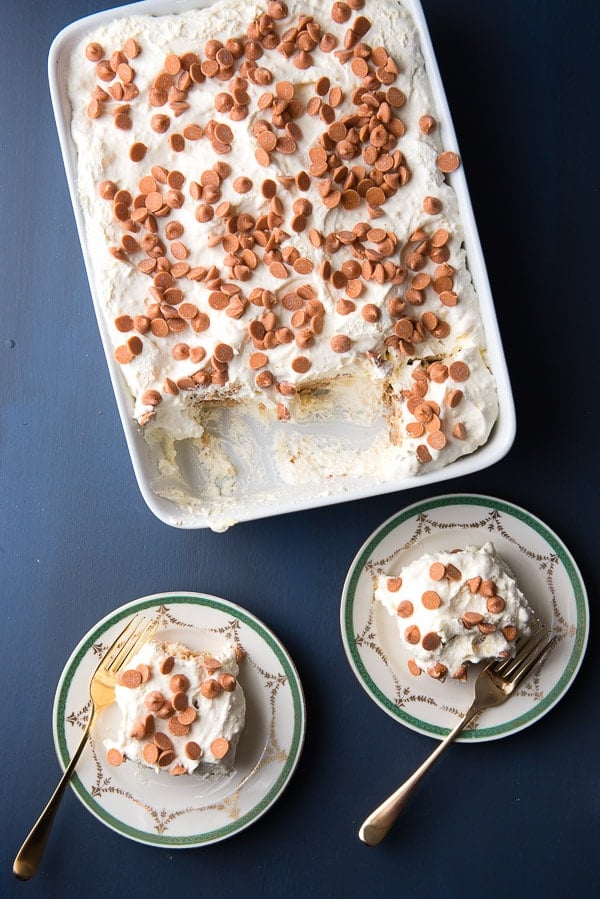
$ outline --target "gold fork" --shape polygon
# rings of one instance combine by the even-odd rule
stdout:
[[[387,834],[415,788],[432,765],[475,716],[485,709],[502,704],[515,690],[518,685],[533,669],[541,660],[551,645],[546,626],[538,621],[529,638],[517,644],[517,651],[514,657],[504,660],[491,661],[480,673],[475,684],[475,695],[472,704],[462,719],[415,772],[389,797],[365,819],[359,831],[359,838],[369,846],[377,845]]]
[[[13,865],[13,873],[19,880],[29,880],[37,871],[49,835],[53,820],[66,787],[75,769],[92,728],[101,712],[115,701],[115,687],[119,674],[137,652],[155,633],[158,621],[148,622],[136,615],[129,622],[106,652],[93,675],[90,684],[90,693],[92,708],[82,738],[52,796],[16,855]]]

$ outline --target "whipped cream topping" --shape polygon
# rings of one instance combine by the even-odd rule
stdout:
[[[433,677],[444,679],[446,675],[463,680],[467,677],[467,664],[514,654],[516,637],[529,634],[534,614],[508,566],[497,554],[492,541],[478,547],[469,546],[456,552],[427,553],[403,568],[396,574],[379,577],[374,596],[396,620],[401,643],[410,654],[409,668],[414,675],[424,670]]]
[[[206,428],[216,400],[253,406],[270,420],[279,477],[293,480],[305,459],[330,478],[331,452],[321,453],[314,437],[292,430],[303,418],[307,396],[320,399],[319,421],[336,419],[328,389],[337,381],[349,385],[342,402],[342,420],[355,417],[357,404],[370,390],[353,390],[357,377],[373,384],[379,400],[376,414],[389,428],[386,444],[357,455],[356,472],[366,468],[383,478],[438,468],[485,443],[498,413],[495,383],[486,361],[484,332],[466,258],[456,196],[446,176],[460,161],[444,146],[414,24],[406,8],[392,0],[324,6],[315,0],[267,3],[220,0],[205,9],[170,15],[120,17],[91,32],[73,52],[68,76],[78,180],[95,291],[133,403],[132,415],[169,457],[177,454],[170,444],[190,438],[213,441]],[[452,363],[464,363],[459,384],[446,373]]]
[[[174,775],[196,773],[207,774],[229,770],[233,766],[237,744],[245,723],[245,697],[237,678],[239,670],[235,657],[235,648],[228,644],[217,655],[194,652],[181,645],[150,642],[132,659],[128,670],[114,690],[121,715],[119,730],[115,739],[106,739],[105,744],[109,761],[118,764],[127,759],[152,768],[157,772],[167,770]],[[142,681],[135,677],[135,672],[142,673]]]

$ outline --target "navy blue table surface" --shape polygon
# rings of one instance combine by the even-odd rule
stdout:
[[[597,755],[600,733],[597,709],[595,608],[598,592],[598,416],[594,392],[598,374],[597,228],[599,123],[597,105],[599,20],[597,4],[511,0],[425,0],[424,6],[457,129],[515,391],[518,422],[517,440],[507,457],[487,470],[444,484],[236,526],[225,534],[171,530],[150,514],[136,486],[104,360],[70,205],[47,86],[46,59],[51,39],[67,23],[102,8],[101,0],[4,1],[0,41],[2,293],[0,440],[2,604],[0,665],[2,690],[0,889],[1,897],[139,897],[155,894],[288,897],[390,895],[583,896],[597,883],[600,797]],[[90,816],[70,789],[62,802],[40,871],[27,885],[12,879],[12,858],[57,781],[59,769],[52,745],[51,712],[55,687],[66,659],[83,634],[111,609],[140,595],[175,589],[207,591],[249,608],[279,635],[296,662],[306,693],[308,724],[304,754],[289,787],[270,811],[251,827],[223,843],[182,852],[151,848],[121,837]],[[494,743],[455,745],[428,777],[391,836],[375,850],[363,846],[355,835],[362,817],[428,754],[435,742],[399,725],[372,703],[348,667],[339,633],[339,601],[346,570],[364,539],[386,518],[414,500],[453,491],[484,492],[523,505],[560,534],[580,564],[590,595],[593,628],[586,660],[571,690],[550,714],[525,731]]]

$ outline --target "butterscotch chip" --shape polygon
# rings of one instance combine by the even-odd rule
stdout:
[[[214,699],[221,691],[221,687],[218,681],[213,678],[209,678],[200,684],[200,691],[203,696],[208,699]]]
[[[268,364],[268,357],[264,353],[260,352],[254,352],[249,357],[249,364],[252,369],[256,370],[260,369],[264,367]]]
[[[156,747],[161,751],[166,751],[172,749],[173,745],[171,740],[168,735],[163,732],[156,732],[153,737],[153,742]]]
[[[289,101],[293,98],[294,94],[294,87],[292,83],[288,81],[284,81],[275,83],[275,91],[278,97],[283,100]]]
[[[144,727],[146,736],[151,736],[155,731],[155,719],[153,714],[149,713],[144,717],[143,722]]]
[[[118,331],[125,333],[133,329],[133,322],[132,318],[128,315],[124,314],[115,318],[114,324]]]
[[[218,680],[219,684],[224,691],[229,692],[233,692],[235,689],[237,681],[234,675],[227,673],[223,673],[219,675]]]
[[[454,151],[445,151],[437,157],[437,166],[440,171],[444,173],[452,173],[458,169],[460,165],[460,158]]]
[[[386,579],[386,585],[387,589],[391,592],[398,592],[402,585],[402,577],[391,577]]]
[[[121,364],[126,364],[132,361],[134,355],[131,351],[127,345],[121,345],[116,348],[114,352],[114,358]]]
[[[112,766],[120,766],[124,761],[124,756],[119,750],[115,748],[110,748],[107,753],[107,759],[108,763]]]
[[[500,614],[504,609],[506,604],[504,600],[500,595],[494,595],[487,598],[486,605],[488,611],[492,614]]]
[[[464,663],[459,666],[451,676],[453,678],[465,682],[467,678],[468,672],[468,663]]]
[[[423,423],[417,422],[409,422],[406,426],[406,431],[411,437],[416,438],[423,436],[425,432],[425,427]]]
[[[502,628],[502,632],[505,638],[508,642],[512,642],[516,639],[517,633],[517,628],[512,625],[508,625]]]
[[[88,59],[93,62],[98,62],[103,58],[104,54],[104,50],[101,44],[95,42],[91,42],[86,46],[85,50],[85,54]]]
[[[169,674],[172,670],[176,661],[173,656],[168,656],[162,660],[160,664],[160,670],[162,674]],[[173,352],[175,358],[186,358],[189,351],[189,349],[186,344],[178,344],[174,347]],[[185,347],[185,354],[180,353],[176,355],[175,352],[178,347],[181,348]]]
[[[172,701],[172,705],[175,710],[180,712],[184,710],[188,707],[188,700],[187,693],[181,691],[173,695]]]
[[[354,74],[358,77],[363,78],[368,74],[369,70],[368,64],[363,58],[359,57],[355,57],[351,63],[351,69]]]
[[[487,597],[491,597],[495,595],[497,591],[495,581],[488,579],[482,581],[480,586],[479,591],[483,596]]]
[[[466,435],[466,428],[464,423],[460,422],[456,423],[453,429],[453,436],[458,439],[465,439]]]
[[[185,140],[182,134],[178,133],[174,133],[169,136],[169,144],[172,150],[176,152],[182,152],[185,148]]]
[[[141,678],[142,683],[146,683],[149,679],[151,674],[151,670],[149,666],[143,663],[136,666],[137,671],[139,671]]]
[[[479,576],[474,576],[476,577],[469,578],[466,582],[470,592],[474,595],[478,592],[482,581],[482,578]]]
[[[154,765],[157,763],[160,751],[157,746],[153,743],[148,742],[143,748],[142,753],[144,760],[150,765]]]
[[[252,189],[253,184],[250,178],[241,176],[237,178],[233,181],[233,187],[236,192],[241,194],[246,193]]]
[[[179,776],[187,774],[185,767],[180,763],[178,763],[169,770],[169,774],[173,776]]]
[[[435,591],[428,590],[423,593],[421,599],[423,605],[426,609],[430,610],[434,610],[439,608],[441,604],[441,599],[438,593]]]
[[[186,675],[182,674],[176,674],[171,677],[169,683],[170,688],[173,693],[182,692],[186,692],[189,688],[189,680]]]
[[[162,400],[162,398],[159,392],[155,390],[146,390],[142,396],[142,403],[153,406],[157,406]]]
[[[406,102],[406,98],[403,92],[399,89],[395,87],[389,87],[386,92],[386,98],[387,102],[391,107],[396,108],[400,108]]]
[[[462,615],[462,620],[466,627],[471,627],[477,625],[483,621],[483,615],[477,612],[473,611],[467,611]]]
[[[168,729],[170,733],[174,736],[178,737],[185,736],[189,733],[190,727],[184,724],[176,717],[171,717],[168,722]]]
[[[426,134],[430,134],[436,129],[437,123],[434,117],[430,115],[426,114],[421,116],[418,121],[419,127],[422,133]]]
[[[133,59],[137,57],[140,53],[141,49],[139,45],[136,40],[132,38],[128,38],[125,42],[123,46],[123,52],[124,56],[128,59]]]
[[[171,750],[166,750],[160,753],[158,759],[158,763],[159,767],[166,767],[172,763],[176,759],[176,754],[174,750],[170,749]]]
[[[427,674],[432,677],[436,679],[442,679],[446,677],[448,673],[448,668],[440,662],[435,662],[427,667]]]
[[[99,118],[103,111],[101,102],[97,99],[93,99],[90,103],[87,108],[87,114],[90,119],[94,119]]]
[[[338,24],[342,24],[349,20],[351,16],[351,9],[345,2],[335,2],[332,7],[331,12],[331,18]]]
[[[470,370],[467,364],[461,361],[455,361],[450,364],[448,368],[449,375],[453,380],[461,382],[467,380],[470,374]]]
[[[338,43],[338,40],[336,36],[329,32],[326,32],[321,39],[319,43],[319,47],[323,52],[328,53],[335,49]]]
[[[439,634],[435,632],[430,632],[425,634],[421,642],[421,644],[425,650],[429,651],[433,651],[438,648],[441,642],[441,638]]]
[[[255,383],[259,388],[264,389],[271,387],[274,383],[275,379],[272,373],[268,371],[262,371],[257,374],[255,379]]]
[[[194,123],[190,123],[192,124],[185,125],[181,132],[186,140],[193,141],[199,140],[203,136],[203,132],[202,127]]]
[[[434,449],[439,450],[443,449],[446,445],[447,440],[445,434],[440,430],[435,430],[428,434],[427,439],[427,443]]]
[[[461,572],[457,567],[450,563],[445,566],[446,568],[446,576],[448,579],[457,581],[461,580],[462,576]]]
[[[450,390],[446,396],[446,404],[451,408],[456,408],[461,401],[463,397],[463,392],[458,389]]]
[[[443,563],[439,562],[434,562],[430,567],[429,571],[429,575],[431,579],[435,581],[439,581],[443,579],[446,575],[446,567]]]
[[[133,81],[134,77],[134,70],[126,63],[120,63],[117,68],[116,74],[120,79],[123,84],[128,84]]]
[[[201,758],[202,752],[201,747],[194,741],[190,741],[185,744],[184,751],[185,755],[191,760],[195,761]]]
[[[443,207],[442,201],[438,198],[431,196],[426,196],[423,201],[423,208],[424,212],[430,215],[434,215],[439,213]]]
[[[303,356],[299,356],[291,361],[291,366],[294,371],[298,373],[306,373],[311,367],[311,363],[309,359]]]
[[[413,603],[409,600],[402,600],[398,606],[397,611],[397,615],[402,618],[407,618],[413,615],[414,609]]]
[[[215,759],[220,760],[225,757],[225,756],[229,750],[229,744],[228,740],[220,736],[211,742],[210,749]]]
[[[375,207],[383,205],[386,199],[386,195],[382,189],[378,187],[371,187],[366,191],[365,198],[370,206]]]
[[[407,642],[414,645],[418,644],[420,641],[420,632],[419,628],[415,625],[411,625],[405,630],[404,635]]]
[[[161,708],[165,701],[164,695],[159,691],[150,691],[144,698],[144,705],[151,711],[156,711]]]
[[[133,726],[129,734],[131,738],[140,741],[146,737],[146,730],[144,722],[145,721],[139,720]]]
[[[419,676],[422,672],[422,670],[415,660],[409,659],[407,663],[407,666],[410,672],[414,676]]]
[[[123,686],[132,689],[139,687],[142,682],[142,675],[137,669],[128,669],[120,674],[119,683]]]
[[[198,713],[194,707],[188,705],[184,710],[180,712],[178,716],[178,720],[184,725],[190,726],[196,719]]]
[[[278,279],[282,280],[286,278],[288,273],[286,266],[279,262],[274,262],[269,266],[269,270],[272,276]]]
[[[125,112],[120,112],[122,113],[117,113],[114,117],[114,123],[117,128],[121,130],[130,130],[132,126],[132,121],[129,115]]]
[[[351,339],[346,335],[337,334],[330,339],[330,345],[332,350],[337,353],[341,353],[348,352],[352,345]]]

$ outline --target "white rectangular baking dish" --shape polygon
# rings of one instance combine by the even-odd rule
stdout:
[[[452,185],[456,193],[464,234],[468,265],[478,297],[487,343],[487,359],[498,385],[499,414],[487,443],[469,455],[464,456],[438,470],[383,483],[354,479],[341,484],[315,483],[307,487],[282,489],[273,472],[269,474],[272,482],[257,489],[248,470],[247,492],[232,501],[229,508],[212,511],[210,503],[202,502],[203,483],[195,479],[192,457],[186,458],[185,447],[178,456],[186,480],[190,501],[181,505],[159,495],[159,468],[140,429],[132,416],[132,402],[119,367],[114,359],[110,340],[94,287],[94,278],[77,188],[76,153],[70,132],[71,110],[67,92],[67,73],[69,57],[76,44],[91,30],[113,19],[134,14],[162,15],[210,6],[215,0],[145,0],[119,8],[103,11],[72,23],[57,35],[49,51],[49,78],[52,101],[72,203],[99,327],[116,399],[139,488],[149,508],[162,521],[171,526],[190,529],[208,527],[220,532],[238,521],[249,520],[427,485],[466,475],[494,464],[508,452],[514,440],[516,427],[514,404],[486,268],[462,165],[452,176]],[[403,4],[412,15],[418,32],[427,73],[440,120],[443,145],[460,151],[422,8],[418,0],[403,0]]]

